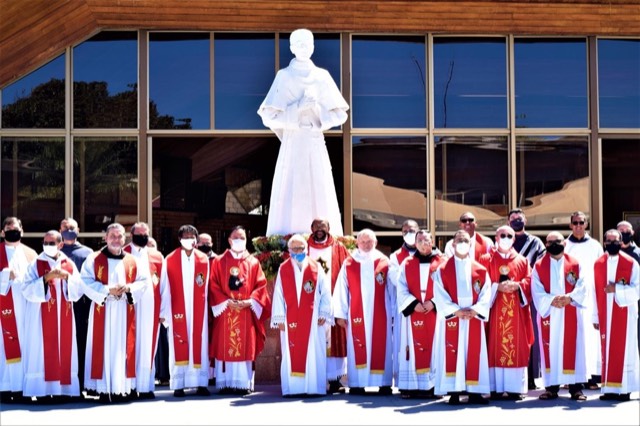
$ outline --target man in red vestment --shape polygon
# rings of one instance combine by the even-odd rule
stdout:
[[[271,302],[267,289],[267,281],[258,260],[246,251],[246,230],[238,225],[231,232],[228,240],[230,248],[214,260],[209,285],[211,306],[215,317],[212,344],[212,352],[215,359],[215,368],[216,386],[222,394],[232,393],[242,395],[249,394],[254,388],[254,362],[264,346],[266,337],[264,321],[270,317]]]
[[[308,239],[308,256],[317,261],[322,267],[327,275],[331,277],[331,294],[333,294],[339,271],[344,261],[349,255],[348,251],[345,246],[334,238],[330,233],[330,225],[327,219],[321,218],[315,218],[311,225],[311,234]],[[346,358],[347,354],[346,345],[346,334],[344,328],[332,324],[330,331],[330,336],[328,336],[329,346],[326,365],[329,384],[329,393],[344,393],[345,390],[340,381],[347,371]]]
[[[531,297],[530,284],[531,269],[526,258],[520,255],[512,248],[516,233],[510,226],[501,226],[495,232],[496,247],[491,253],[481,256],[480,261],[488,270],[492,285],[492,302],[489,321],[488,357],[491,393],[491,399],[498,400],[503,399],[503,393],[507,393],[506,399],[515,401],[522,400],[527,391],[527,379],[530,348],[533,341],[533,329],[530,310]]]
[[[459,219],[459,229],[468,232],[470,239],[470,250],[469,255],[472,260],[478,260],[482,254],[488,253],[493,245],[492,240],[476,231],[477,223],[475,216],[470,212],[464,212]],[[449,257],[453,257],[455,253],[453,247],[453,238],[446,243],[444,253]]]

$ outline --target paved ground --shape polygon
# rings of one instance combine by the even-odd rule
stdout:
[[[391,396],[360,396],[338,395],[306,399],[283,399],[278,386],[258,386],[255,393],[245,397],[213,395],[207,398],[188,396],[184,399],[176,399],[166,387],[158,388],[155,400],[104,406],[91,401],[60,405],[4,405],[0,407],[0,425],[133,425],[313,425],[460,425],[464,424],[483,425],[640,425],[640,405],[638,393],[634,393],[630,402],[612,404],[598,400],[598,391],[586,391],[587,402],[570,401],[566,390],[561,390],[561,397],[554,401],[540,401],[537,397],[542,391],[531,391],[526,399],[517,403],[504,401],[494,402],[487,406],[462,405],[458,407],[450,406],[443,401],[417,400],[402,400],[396,392]]]

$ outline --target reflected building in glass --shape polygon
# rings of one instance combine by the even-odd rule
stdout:
[[[412,2],[410,12],[387,2],[339,2],[322,2],[326,9],[275,1],[268,10],[238,4],[229,9],[229,1],[211,2],[210,8],[191,10],[188,2],[166,1],[157,4],[151,16],[114,1],[91,13],[108,15],[99,28],[78,20],[75,31],[62,31],[46,38],[24,25],[27,9],[8,19],[13,41],[0,41],[5,62],[0,73],[1,216],[17,215],[22,219],[28,238],[57,227],[65,215],[77,218],[85,242],[98,246],[100,234],[113,220],[129,225],[140,219],[152,223],[152,233],[165,253],[177,246],[176,228],[187,222],[214,236],[214,251],[224,251],[228,229],[242,223],[252,238],[265,233],[273,174],[280,143],[255,114],[277,72],[292,60],[287,37],[294,28],[309,27],[315,34],[314,64],[328,70],[350,105],[349,122],[325,133],[345,231],[352,234],[366,227],[377,230],[383,251],[401,245],[400,224],[410,218],[436,233],[440,246],[456,231],[460,214],[472,210],[481,232],[490,235],[505,222],[508,211],[519,206],[527,214],[529,231],[541,235],[555,229],[568,233],[569,213],[581,209],[590,217],[591,233],[597,238],[626,217],[640,217],[640,187],[634,179],[640,159],[640,26],[612,18],[606,25],[584,24],[606,6],[595,4],[569,11],[565,2],[546,2],[546,17],[529,13],[540,2],[467,2],[479,19],[461,17],[459,2]],[[528,16],[517,23],[494,16],[497,6],[506,14]],[[64,6],[46,18],[54,29]],[[632,13],[630,5],[618,5],[617,17]]]

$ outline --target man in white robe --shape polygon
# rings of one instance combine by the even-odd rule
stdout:
[[[309,223],[316,217],[326,217],[332,225],[334,236],[343,234],[340,214],[330,161],[322,132],[346,122],[348,106],[327,70],[316,67],[310,59],[314,49],[313,36],[309,30],[301,29],[293,32],[290,37],[290,48],[295,57],[287,67],[279,71],[266,97],[258,111],[264,125],[274,131],[281,142],[272,187],[267,228],[267,235],[279,234],[302,233],[306,231]]]
[[[3,222],[1,235],[5,239],[0,244],[0,328],[2,332],[0,339],[0,403],[28,403],[30,399],[22,395],[23,383],[23,365],[22,360],[26,347],[23,347],[23,336],[25,336],[24,317],[26,302],[20,288],[22,278],[30,262],[37,257],[37,253],[20,242],[23,232],[21,221],[16,217],[7,217]]]
[[[323,269],[316,261],[306,256],[307,244],[302,235],[296,234],[288,240],[288,249],[291,257],[280,266],[276,280],[272,304],[271,327],[280,329],[282,361],[281,366],[281,384],[283,396],[326,395],[327,373],[326,367],[327,349],[326,335],[324,324],[332,322],[331,299],[331,289]]]
[[[601,400],[630,401],[630,393],[640,390],[640,362],[637,343],[637,328],[640,270],[637,262],[630,256],[621,251],[622,245],[621,233],[613,228],[605,233],[604,244],[606,254],[595,262],[594,271],[596,298],[593,321],[595,328],[601,333],[603,350],[602,391]]]
[[[559,232],[553,231],[546,236],[546,254],[536,264],[532,274],[531,283],[532,297],[538,313],[537,319],[540,345],[542,377],[546,391],[538,397],[543,400],[557,399],[560,385],[568,384],[571,398],[583,402],[586,398],[582,391],[582,384],[587,381],[585,334],[587,324],[584,316],[580,311],[588,303],[586,290],[583,278],[583,269],[577,260],[565,253],[565,239]]]
[[[25,313],[25,329],[29,331],[24,343],[26,349],[23,360],[25,374],[23,394],[28,397],[37,397],[38,402],[47,401],[50,397],[69,396],[80,397],[78,373],[78,351],[76,339],[73,305],[83,294],[81,277],[75,263],[61,251],[64,244],[61,234],[57,231],[53,230],[46,233],[43,240],[43,251],[28,267],[22,285],[22,292],[27,302]]]
[[[346,259],[339,274],[332,300],[335,322],[347,330],[347,377],[350,394],[363,395],[367,386],[379,386],[379,395],[390,395],[393,376],[392,335],[392,318],[395,308],[393,301],[395,297],[391,294],[394,289],[388,282],[388,258],[376,249],[377,241],[375,233],[369,229],[364,229],[358,234],[357,241],[358,250]]]
[[[469,392],[468,403],[485,405],[489,402],[481,395],[490,393],[490,384],[485,326],[485,322],[489,321],[489,312],[491,300],[491,283],[489,275],[485,268],[470,257],[470,236],[466,231],[460,230],[454,235],[453,242],[454,257],[448,259],[433,275],[435,299],[442,330],[437,336],[436,352],[438,356],[435,393],[440,395],[450,393],[449,405],[460,405],[460,392]]]
[[[183,225],[177,230],[181,246],[166,257],[160,281],[161,297],[161,320],[168,331],[170,378],[170,388],[174,390],[174,397],[185,397],[185,388],[196,388],[196,396],[209,396],[210,392],[207,387],[209,378],[208,311],[208,298],[209,260],[205,254],[195,249],[198,235],[197,229],[191,225]]]
[[[123,226],[114,222],[107,227],[106,236],[106,247],[87,258],[81,272],[85,294],[93,301],[90,312],[85,363],[85,388],[98,392],[101,403],[120,402],[128,399],[132,391],[136,388],[135,363],[136,340],[135,331],[135,311],[134,304],[138,302],[148,283],[148,276],[138,268],[136,260],[123,250],[125,242],[125,231]]]

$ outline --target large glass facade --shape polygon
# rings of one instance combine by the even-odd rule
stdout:
[[[610,128],[640,128],[640,39],[633,40],[615,39],[599,39],[598,44],[598,69],[599,119],[601,127]]]

